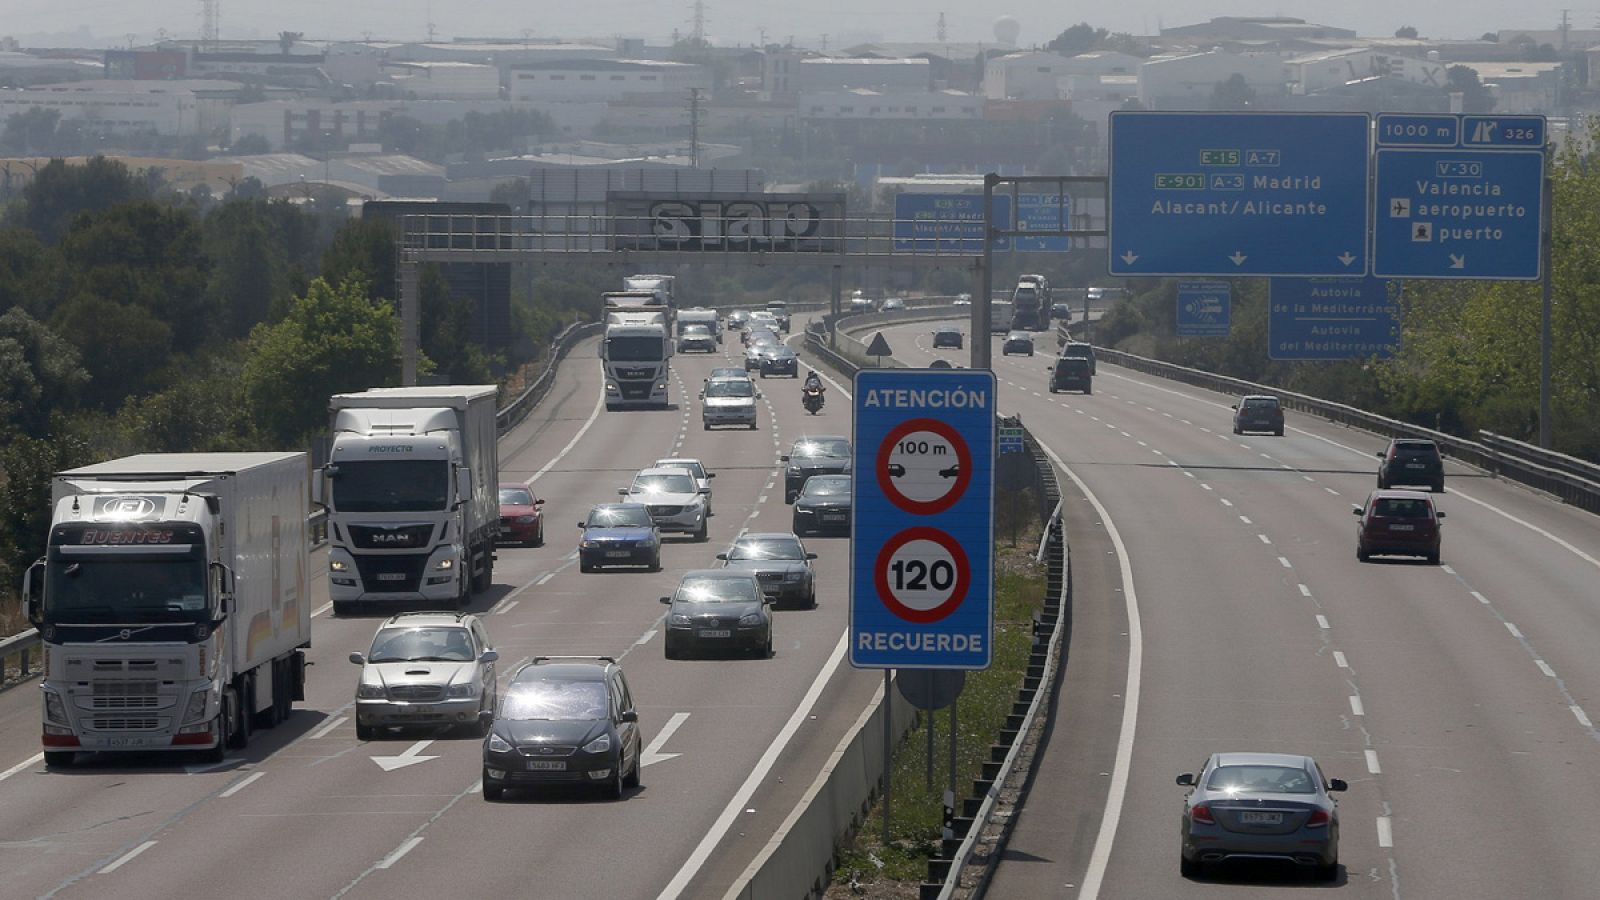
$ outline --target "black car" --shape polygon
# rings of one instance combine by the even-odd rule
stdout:
[[[1071,310],[1069,305],[1065,303],[1054,303],[1051,307],[1051,312],[1052,318],[1065,322],[1070,321],[1071,315]]]
[[[1064,357],[1077,357],[1086,359],[1089,364],[1090,375],[1097,375],[1097,366],[1096,357],[1093,345],[1083,342],[1072,341],[1062,344],[1059,356]]]
[[[760,358],[759,368],[761,377],[781,375],[798,378],[798,358],[792,349],[785,344],[778,344],[762,354]]]
[[[1249,395],[1241,398],[1240,403],[1233,405],[1234,413],[1232,430],[1234,434],[1243,434],[1247,432],[1270,432],[1278,436],[1284,435],[1284,414],[1278,397],[1267,395]]]
[[[669,608],[666,618],[664,649],[666,659],[677,659],[695,651],[744,652],[759,659],[772,656],[772,619],[769,607],[773,601],[765,597],[755,572],[727,569],[704,569],[685,572],[673,596],[660,598]]]
[[[717,555],[727,569],[749,571],[756,574],[763,592],[775,605],[796,608],[812,608],[816,606],[815,578],[811,563],[818,555],[808,552],[796,534],[747,532],[739,536],[729,550]]]
[[[774,316],[781,331],[785,333],[790,332],[792,319],[786,301],[770,301],[765,309]]]
[[[853,454],[849,440],[839,436],[815,436],[801,438],[794,443],[789,454],[781,456],[781,460],[787,464],[785,470],[785,503],[793,503],[807,479],[814,475],[825,474],[842,474],[851,472]]]
[[[484,800],[499,801],[507,789],[556,785],[588,785],[600,788],[612,799],[621,799],[627,788],[639,786],[643,743],[634,702],[621,668],[612,657],[537,657],[512,674],[484,743],[482,785]]]
[[[849,533],[851,528],[852,504],[852,475],[822,475],[808,479],[794,503],[793,514],[793,530],[798,535],[822,533]]]
[[[1376,454],[1382,460],[1377,477],[1377,485],[1380,489],[1394,487],[1398,485],[1417,486],[1427,486],[1432,492],[1444,492],[1443,456],[1437,444],[1433,440],[1396,438],[1391,440],[1387,449]]]
[[[957,328],[941,328],[933,332],[932,345],[934,349],[944,348],[963,349],[964,343],[963,335]]]
[[[1059,391],[1080,390],[1085,394],[1092,394],[1092,367],[1089,361],[1081,357],[1060,357],[1048,368],[1050,372],[1049,391],[1054,394]]]
[[[659,530],[646,505],[636,503],[601,504],[593,507],[585,521],[577,524],[583,531],[578,550],[580,572],[592,572],[604,566],[627,565],[644,565],[654,572],[661,569],[661,543]]]
[[[1023,331],[1012,331],[1006,335],[1002,347],[1002,355],[1018,354],[1030,356],[1034,355],[1034,341],[1032,335]]]

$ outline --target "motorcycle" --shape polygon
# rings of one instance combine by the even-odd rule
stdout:
[[[823,389],[819,387],[813,388],[803,388],[802,393],[803,404],[808,413],[815,415],[822,409],[824,402]]]

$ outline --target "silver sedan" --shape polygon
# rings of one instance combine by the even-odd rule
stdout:
[[[1337,805],[1330,794],[1348,789],[1345,781],[1324,778],[1315,760],[1307,756],[1273,753],[1221,753],[1211,755],[1198,775],[1186,773],[1177,777],[1177,784],[1189,787],[1182,816],[1180,871],[1186,878],[1200,875],[1204,864],[1238,860],[1278,860],[1309,867],[1318,880],[1330,881],[1337,877],[1339,824]]]

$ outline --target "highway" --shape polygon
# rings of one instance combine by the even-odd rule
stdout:
[[[1442,566],[1400,559],[1356,562],[1352,509],[1374,486],[1381,438],[1289,412],[1285,437],[1231,434],[1230,398],[1100,363],[1092,395],[1047,392],[1046,369],[1055,352],[1054,335],[1043,334],[1035,357],[994,355],[1003,412],[1017,414],[1071,475],[1063,488],[1076,591],[1068,662],[1046,749],[989,896],[1143,898],[1290,894],[1313,886],[1292,869],[1234,867],[1186,881],[1177,872],[1182,789],[1172,781],[1218,750],[1308,752],[1351,787],[1340,799],[1341,868],[1335,885],[1344,895],[1374,897],[1591,897],[1600,881],[1592,816],[1600,791],[1587,775],[1599,761],[1600,609],[1594,587],[1600,568],[1600,534],[1591,515],[1448,462]],[[937,356],[965,365],[967,352],[929,349],[931,323],[883,330],[898,359],[923,366]]]
[[[9,897],[186,897],[721,896],[785,816],[881,684],[878,672],[854,671],[844,661],[846,539],[807,538],[818,559],[818,609],[776,612],[774,659],[665,661],[658,628],[664,608],[657,601],[685,570],[708,566],[741,529],[790,531],[777,455],[804,432],[850,434],[846,391],[832,390],[823,416],[804,415],[794,379],[757,380],[766,393],[758,431],[704,432],[694,394],[713,365],[740,364],[738,336],[728,335],[722,354],[674,358],[676,409],[659,412],[606,412],[593,343],[576,347],[543,405],[500,443],[502,482],[531,479],[546,516],[547,542],[543,548],[501,548],[492,591],[474,599],[501,656],[500,679],[536,654],[607,654],[620,659],[639,705],[648,752],[641,786],[617,803],[579,794],[514,795],[490,805],[479,795],[480,739],[428,731],[358,742],[351,714],[357,670],[345,657],[366,649],[383,613],[334,618],[326,607],[326,584],[318,578],[307,697],[284,726],[257,733],[249,748],[210,768],[182,755],[82,756],[71,769],[47,771],[39,758],[39,699],[32,684],[0,694],[0,893]],[[594,503],[614,501],[635,470],[673,453],[701,457],[716,474],[709,542],[667,537],[663,572],[577,572],[577,523]]]

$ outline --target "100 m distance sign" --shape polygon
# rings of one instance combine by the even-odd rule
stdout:
[[[859,372],[856,383],[854,492],[850,649],[852,665],[871,668],[985,668],[989,663],[992,630],[992,519],[994,435],[993,378],[988,372],[897,369]]]

